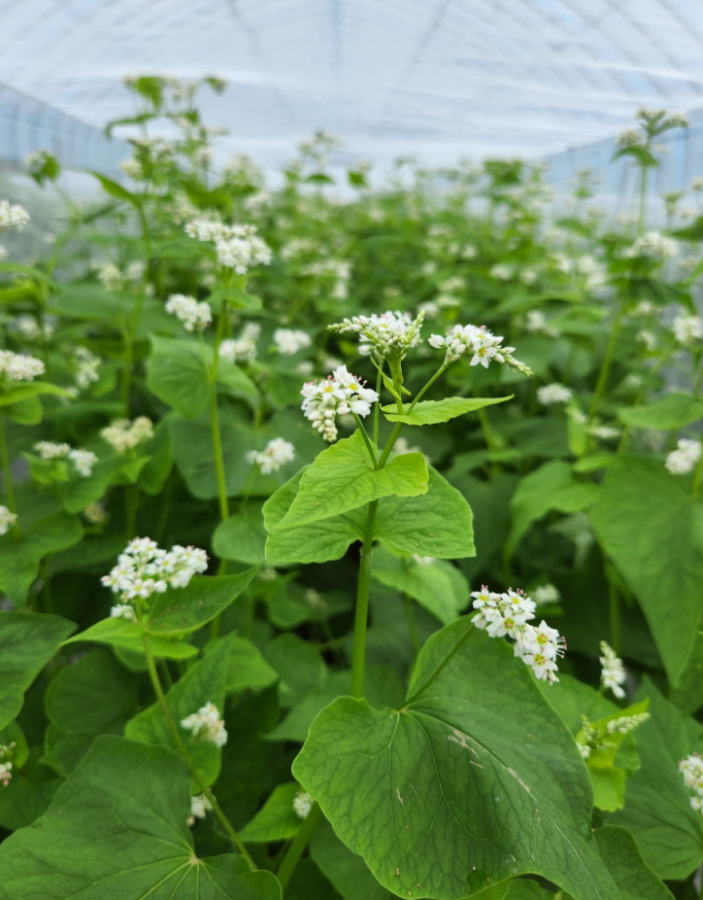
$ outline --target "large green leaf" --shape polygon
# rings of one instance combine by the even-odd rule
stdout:
[[[661,465],[634,458],[619,461],[610,467],[591,515],[591,522],[604,550],[614,562],[638,600],[647,620],[675,694],[674,698],[684,709],[693,710],[703,701],[703,641],[700,634],[703,623],[703,505],[692,499],[686,481],[671,475]],[[675,615],[667,601],[675,602]]]
[[[82,900],[218,900],[281,900],[280,888],[274,876],[267,872],[253,872],[245,858],[231,854],[203,859],[196,857],[187,822],[190,806],[190,774],[184,762],[171,750],[113,736],[100,737],[82,762],[57,793],[47,812],[31,826],[15,833],[0,845],[0,897],[4,900],[27,900],[31,897],[60,900],[70,897]]]
[[[241,573],[228,576],[194,576],[185,588],[172,588],[157,596],[149,612],[148,633],[161,636],[177,636],[196,630],[227,608],[249,585],[258,569],[252,568]]]
[[[475,555],[471,510],[464,497],[430,466],[427,493],[412,497],[384,497],[379,500],[373,537],[395,553],[451,559]],[[363,540],[365,509],[354,509],[337,516],[287,530],[276,527],[285,516],[297,494],[299,483],[305,472],[301,472],[275,493],[264,505],[265,523],[269,533],[266,549],[267,561],[282,565],[294,563],[320,562],[340,558],[354,541]]]
[[[537,873],[562,886],[578,900],[611,900],[617,893],[590,836],[592,797],[587,770],[574,742],[542,696],[529,672],[505,642],[493,640],[464,617],[431,637],[419,654],[409,689],[410,697],[401,710],[375,710],[365,701],[342,696],[319,714],[293,767],[294,776],[316,799],[339,836],[353,852],[361,854],[379,882],[404,897],[421,885],[424,896],[460,899],[510,875]],[[431,680],[448,658],[448,664]]]
[[[647,405],[621,408],[617,412],[618,416],[625,424],[640,428],[668,430],[680,428],[699,420],[703,417],[703,400],[692,394],[681,392],[673,392]]]
[[[469,590],[464,576],[451,564],[442,560],[430,560],[423,558],[400,558],[383,549],[374,553],[372,565],[372,577],[386,586],[394,588],[414,599],[445,624],[452,622],[467,605],[469,600]]]
[[[46,694],[46,709],[50,722],[46,737],[46,760],[60,775],[67,776],[82,759],[97,736],[106,733],[121,733],[126,722],[138,709],[138,678],[123,667],[105,650],[96,649],[63,669],[51,683]]]
[[[393,458],[383,469],[375,470],[368,450],[360,432],[356,431],[350,438],[342,439],[322,452],[302,477],[297,495],[283,519],[275,527],[280,529],[291,528],[336,516],[385,496],[415,496],[426,493],[428,485],[427,465],[421,453],[410,453]]]
[[[0,729],[4,728],[22,709],[24,693],[47,662],[56,654],[62,643],[75,628],[75,624],[55,615],[11,611],[0,611]]]
[[[194,736],[180,725],[181,721],[211,702],[215,705],[222,716],[224,709],[231,646],[229,638],[222,638],[215,647],[185,673],[166,693],[166,701],[180,734],[201,777],[208,785],[214,782],[220,771],[221,749],[213,741]],[[132,718],[127,724],[125,730],[126,737],[154,744],[162,744],[177,750],[178,746],[172,734],[160,703],[156,702]]]
[[[642,859],[632,835],[623,827],[607,826],[596,831],[596,839],[601,856],[620,891],[621,900],[674,900],[673,895],[649,866]]]
[[[589,483],[578,483],[572,478],[570,465],[562,461],[555,460],[545,464],[522,479],[519,483],[511,502],[513,518],[512,527],[505,546],[505,553],[509,556],[515,552],[519,543],[531,524],[541,518],[552,509],[567,513],[573,513],[583,509],[590,505],[596,497],[599,488]]]
[[[329,823],[323,822],[314,835],[310,845],[311,855],[321,870],[332,882],[346,900],[389,900],[393,895],[375,879],[361,856],[353,853],[335,834]]]
[[[626,827],[633,835],[643,859],[662,879],[677,879],[687,877],[703,860],[703,818],[699,812],[691,808],[689,792],[678,769],[678,763],[690,754],[703,752],[703,730],[700,725],[666,700],[649,680],[645,680],[638,695],[650,697],[650,718],[636,729],[636,738],[640,767],[626,783],[624,808],[608,816],[608,821]]]
[[[252,820],[241,830],[240,835],[243,841],[268,843],[274,841],[285,840],[294,836],[301,825],[301,819],[294,810],[294,800],[301,787],[293,781],[276,786],[264,805],[256,814]]]
[[[119,617],[114,618],[110,617],[102,620],[71,638],[63,643],[88,642],[106,644],[113,647],[140,653],[144,652],[144,627],[139,623],[129,621]],[[152,652],[158,657],[178,659],[184,659],[197,655],[198,649],[193,645],[159,636],[151,636],[149,639]]]
[[[209,374],[213,367],[214,357],[212,349],[194,340],[169,338],[152,336],[153,347],[149,365],[148,386],[162,400],[186,418],[194,418],[207,407],[211,394],[211,382]],[[218,387],[233,395],[252,400],[258,397],[256,387],[244,373],[233,364],[223,362],[218,369]]]
[[[24,605],[28,589],[38,574],[41,561],[46,554],[55,552],[72,546],[80,541],[83,535],[83,529],[77,517],[60,512],[36,522],[22,530],[20,539],[16,540],[12,532],[0,537],[0,589],[5,591],[16,606]],[[22,527],[21,514],[18,523]]]
[[[212,545],[214,553],[221,558],[243,562],[250,565],[257,565],[264,562],[267,533],[261,511],[261,507],[251,503],[247,509],[226,519],[219,524],[213,535]]]
[[[269,686],[279,678],[278,673],[266,662],[257,646],[247,639],[233,635],[227,635],[230,643],[230,652],[226,687],[228,692],[238,692],[246,688],[260,689]],[[215,644],[210,643],[204,652],[208,653]]]
[[[430,425],[443,423],[469,412],[510,400],[513,395],[505,397],[495,398],[448,398],[438,401],[421,401],[416,404],[411,412],[399,413],[396,407],[391,405],[382,407],[386,419],[392,422],[399,422],[415,426]],[[404,405],[409,409],[411,404]]]
[[[266,646],[264,653],[267,662],[280,675],[279,696],[281,706],[291,706],[303,699],[309,692],[323,684],[327,677],[327,668],[320,654],[313,645],[304,641],[295,634],[281,634]]]

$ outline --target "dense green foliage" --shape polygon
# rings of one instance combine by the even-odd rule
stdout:
[[[62,230],[47,255],[33,262],[0,261],[3,348],[0,352],[0,592],[0,900],[133,900],[438,898],[621,900],[689,900],[703,859],[703,734],[698,719],[703,702],[703,456],[696,436],[703,413],[703,322],[696,313],[703,218],[679,231],[666,234],[647,230],[644,214],[616,227],[593,207],[585,175],[555,213],[540,168],[506,160],[434,173],[401,163],[386,186],[372,189],[366,166],[351,167],[336,184],[326,159],[335,142],[322,133],[306,144],[271,192],[251,160],[237,158],[218,174],[209,163],[212,135],[199,119],[194,88],[145,77],[132,82],[140,111],[128,124],[142,128],[124,185],[95,174],[106,199],[86,209],[67,202]],[[644,115],[641,139],[624,148],[646,181],[666,119]],[[49,193],[60,169],[47,155],[33,160],[33,176]],[[164,118],[179,131],[174,143],[146,137]],[[22,211],[0,205],[0,229],[21,226]],[[388,313],[372,327],[342,320]],[[393,326],[397,342],[378,335]]]

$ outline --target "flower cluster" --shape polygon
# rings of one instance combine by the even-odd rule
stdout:
[[[207,702],[203,707],[181,721],[181,727],[191,732],[192,737],[213,742],[220,748],[226,744],[228,735],[217,708],[212,702]]]
[[[690,803],[692,808],[703,813],[703,758],[695,752],[679,762],[678,766],[679,770],[683,777],[684,782],[691,792]]]
[[[92,383],[96,382],[99,378],[99,368],[101,364],[101,359],[86,348],[81,346],[78,346],[73,349],[73,353],[75,364],[75,376],[76,386],[80,389],[85,389]]]
[[[293,460],[295,456],[295,449],[293,445],[282,438],[276,438],[269,441],[263,451],[249,451],[246,455],[247,461],[258,465],[261,473],[266,475],[279,470],[285,464]]]
[[[0,536],[6,534],[15,523],[17,519],[17,514],[13,513],[5,505],[0,505]]]
[[[567,387],[559,383],[553,383],[540,387],[537,391],[537,398],[539,403],[543,405],[551,405],[569,402],[572,396],[572,391]]]
[[[331,291],[331,298],[338,300],[345,300],[348,295],[348,285],[351,275],[351,263],[344,260],[328,259],[330,260],[320,260],[302,267],[300,271],[302,275],[333,279],[333,283]]]
[[[307,792],[303,791],[299,791],[294,798],[293,803],[293,808],[297,816],[302,819],[306,819],[314,803],[312,796]]]
[[[72,449],[68,443],[57,443],[46,441],[40,441],[34,444],[33,450],[44,460],[67,458],[72,463],[77,473],[83,477],[89,477],[92,473],[92,468],[99,459],[93,452],[83,449]]]
[[[45,366],[42,361],[31,356],[22,354],[17,354],[7,350],[0,350],[0,375],[5,374],[10,380],[19,381],[31,381],[45,372]]]
[[[300,330],[284,329],[276,329],[273,336],[278,352],[284,355],[293,355],[301,350],[310,346],[311,342],[309,335],[305,332]]]
[[[135,618],[134,610],[127,604],[134,599],[146,599],[155,593],[164,593],[168,587],[183,588],[187,586],[194,575],[206,571],[208,559],[205,551],[191,546],[185,547],[176,544],[168,551],[159,548],[156,542],[149,538],[134,538],[129,543],[108,575],[101,577],[102,584],[120,596],[121,604],[111,609],[111,617]]]
[[[51,317],[42,317],[38,320],[34,315],[26,314],[22,314],[17,317],[12,325],[26,340],[34,342],[43,339],[48,339],[53,333],[55,329],[55,320]]]
[[[13,764],[8,758],[13,754],[16,747],[15,742],[12,742],[8,745],[0,745],[0,784],[7,787],[12,777]]]
[[[473,606],[478,612],[473,621],[475,626],[484,630],[492,637],[500,637],[506,635],[515,641],[514,654],[532,669],[536,677],[552,683],[558,680],[556,659],[564,654],[565,642],[556,629],[551,628],[543,620],[538,627],[531,625],[528,621],[534,618],[535,602],[523,593],[510,589],[505,593],[500,594],[489,591],[484,585],[481,590],[472,593]]]
[[[253,266],[259,264],[268,265],[273,255],[268,245],[257,234],[256,226],[243,224],[227,225],[217,221],[206,219],[196,219],[186,224],[185,229],[188,235],[201,241],[214,241],[218,261],[221,266],[234,269],[237,274],[243,275]]]
[[[190,814],[188,818],[188,822],[189,826],[193,826],[197,819],[205,819],[207,812],[212,810],[212,804],[205,794],[201,794],[191,797],[191,807]]]
[[[623,665],[622,660],[618,658],[615,652],[605,641],[601,641],[600,648],[602,656],[598,659],[602,667],[601,678],[601,682],[604,689],[611,690],[614,696],[620,699],[625,698],[625,692],[622,686],[626,681],[626,672]]]
[[[671,473],[675,475],[688,474],[693,469],[700,458],[702,449],[700,441],[689,439],[680,439],[677,443],[677,449],[668,454],[665,464],[666,469]]]
[[[100,431],[100,436],[119,454],[124,454],[138,445],[149,440],[153,437],[153,424],[149,418],[142,416],[131,421],[127,419],[116,419],[108,426]]]
[[[625,251],[623,255],[628,258],[632,258],[645,256],[654,259],[662,261],[672,258],[678,253],[678,245],[675,240],[664,235],[660,232],[654,231],[649,231],[636,239],[632,246]]]
[[[540,606],[557,603],[560,599],[560,593],[558,589],[555,585],[550,583],[537,586],[532,592],[532,598],[537,606]]]
[[[200,331],[211,324],[212,320],[211,309],[206,301],[199,302],[192,297],[180,294],[174,294],[167,301],[165,305],[166,312],[175,316],[181,321],[187,332]]]
[[[674,320],[672,324],[674,335],[677,341],[684,346],[688,346],[703,338],[703,318],[696,315],[678,315]]]
[[[238,339],[227,339],[222,341],[219,348],[219,357],[231,363],[253,361],[257,357],[257,342],[261,331],[261,327],[258,323],[252,322],[245,325]]]
[[[345,415],[352,413],[364,417],[370,413],[372,404],[380,399],[376,391],[365,387],[365,382],[348,372],[345,366],[338,366],[331,376],[319,382],[307,382],[301,391],[303,398],[302,408],[306,417],[329,443],[337,439],[337,430],[335,422],[336,415]]]
[[[510,366],[527,375],[531,374],[529,367],[514,358],[512,354],[515,348],[501,346],[504,337],[494,335],[484,326],[479,327],[472,325],[456,325],[443,337],[439,335],[432,335],[428,341],[431,346],[436,349],[446,348],[445,365],[458,359],[466,353],[472,353],[471,366],[479,364],[487,368],[492,360]]]
[[[83,515],[90,524],[97,525],[101,525],[105,523],[108,518],[103,505],[100,501],[97,501],[88,505],[82,512]]]
[[[0,200],[0,231],[12,229],[22,230],[30,221],[30,217],[26,210],[19,204],[12,204],[6,200]]]
[[[559,333],[557,329],[550,325],[546,317],[542,311],[538,310],[529,310],[526,315],[525,327],[528,332],[537,333],[541,333],[553,337],[558,336]]]
[[[624,736],[649,719],[650,715],[647,711],[630,715],[624,715],[598,722],[590,722],[585,715],[581,717],[581,729],[577,736],[577,746],[584,759],[589,759],[594,752],[610,750],[618,746],[621,739],[616,736]]]
[[[356,333],[360,335],[359,353],[367,356],[376,351],[379,357],[402,361],[408,350],[420,343],[420,332],[424,315],[422,311],[414,320],[408,312],[388,311],[380,315],[358,316],[343,319],[342,323],[330,326],[330,330],[342,333]]]

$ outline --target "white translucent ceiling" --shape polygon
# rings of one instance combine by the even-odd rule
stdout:
[[[130,98],[120,82],[123,74],[159,73],[191,78],[211,73],[228,79],[231,85],[223,97],[208,97],[204,105],[209,122],[230,127],[232,144],[274,164],[289,156],[292,143],[320,127],[344,136],[350,156],[382,161],[410,153],[429,163],[494,154],[544,155],[611,135],[629,122],[633,112],[642,104],[686,111],[703,105],[703,2],[699,0],[0,0],[0,81],[99,127],[132,111]]]

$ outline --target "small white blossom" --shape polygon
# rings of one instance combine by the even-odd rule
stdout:
[[[17,514],[11,512],[6,506],[0,505],[0,536],[6,534],[15,523],[17,520]]]
[[[128,604],[118,604],[110,608],[110,617],[117,618],[123,618],[129,621],[137,621],[137,616],[134,608]]]
[[[206,301],[199,302],[192,297],[180,294],[174,294],[168,300],[165,305],[166,312],[175,316],[181,321],[188,332],[201,331],[212,323],[212,315],[210,307]]]
[[[456,325],[444,337],[435,334],[428,339],[428,343],[435,349],[446,348],[445,364],[453,362],[466,353],[472,353],[471,366],[480,364],[487,369],[492,360],[502,364],[506,364],[527,375],[531,374],[531,370],[525,364],[514,358],[513,353],[515,348],[502,346],[503,337],[495,335],[483,326],[479,327],[472,325]]]
[[[66,443],[58,443],[46,441],[40,441],[35,443],[33,449],[44,460],[63,458],[70,452],[70,445]]]
[[[0,200],[0,232],[5,230],[14,229],[21,231],[30,222],[30,217],[26,210],[19,204],[12,204],[7,200]]]
[[[117,266],[113,263],[109,263],[97,264],[97,272],[98,278],[106,289],[111,290],[118,290],[122,285],[122,274]]]
[[[258,465],[261,473],[266,475],[279,470],[283,465],[293,460],[295,456],[295,449],[293,445],[282,438],[275,438],[268,442],[263,451],[249,451],[246,455],[247,461]]]
[[[678,245],[675,240],[664,235],[660,232],[654,231],[649,231],[636,239],[632,246],[625,251],[623,255],[628,258],[640,257],[645,256],[662,261],[672,258],[678,253]]]
[[[125,159],[120,163],[120,167],[125,174],[134,180],[141,180],[144,175],[142,166],[139,161],[133,158]]]
[[[45,372],[45,366],[42,361],[31,356],[22,354],[17,354],[7,350],[0,350],[0,376],[4,374],[11,380],[18,381],[31,381]]]
[[[223,359],[232,363],[239,362],[250,362],[257,358],[257,341],[261,331],[261,327],[258,323],[252,322],[245,325],[238,339],[227,339],[222,341],[219,348],[219,356]]]
[[[309,335],[305,332],[300,330],[284,329],[276,329],[273,336],[278,352],[284,355],[293,355],[301,350],[310,346],[311,342]]]
[[[82,390],[87,388],[91,384],[99,380],[99,368],[101,364],[101,359],[86,348],[81,346],[78,346],[73,349],[73,353],[75,364],[75,379],[77,387]]]
[[[620,430],[611,426],[594,424],[588,430],[589,434],[602,440],[614,440],[619,438],[621,434]]]
[[[656,348],[657,340],[655,333],[648,329],[641,329],[636,335],[636,340],[644,346],[646,350],[651,351]]]
[[[92,469],[99,458],[93,452],[82,449],[72,449],[68,443],[57,443],[46,441],[39,441],[33,446],[34,451],[44,460],[59,459],[68,459],[73,465],[77,473],[83,477],[91,476]]]
[[[544,620],[537,626],[533,626],[529,620],[533,619],[536,606],[535,602],[524,594],[510,589],[506,593],[498,594],[490,591],[484,586],[481,590],[472,593],[473,607],[479,613],[472,619],[475,626],[484,630],[492,637],[508,636],[514,640],[514,654],[532,669],[537,678],[553,683],[558,680],[556,673],[558,669],[556,659],[564,654],[565,642],[556,629],[551,628]]]
[[[293,801],[293,807],[296,814],[299,818],[304,819],[309,815],[313,802],[314,802],[312,796],[307,792],[299,791],[296,795]]]
[[[369,355],[375,351],[379,356],[396,360],[403,359],[409,350],[420,342],[420,330],[424,316],[422,311],[414,320],[408,312],[389,311],[380,315],[360,316],[344,319],[341,323],[330,326],[330,330],[342,333],[355,333],[360,335],[359,352],[364,355]]]
[[[630,148],[641,148],[645,146],[646,142],[645,136],[637,129],[629,128],[621,131],[616,138],[617,146],[623,149]]]
[[[537,606],[557,603],[560,599],[560,593],[556,586],[550,583],[536,587],[532,593],[532,597]]]
[[[559,332],[552,326],[550,326],[546,317],[542,311],[538,310],[531,310],[527,312],[525,326],[526,330],[533,333],[542,333],[551,336],[558,336]]]
[[[701,456],[701,444],[699,441],[690,439],[680,439],[677,443],[677,449],[671,452],[667,457],[665,464],[666,469],[671,473],[675,475],[687,474],[692,471]]]
[[[626,672],[623,665],[622,660],[618,658],[614,651],[605,641],[601,641],[600,646],[602,656],[598,659],[602,667],[601,678],[601,683],[606,690],[611,690],[615,697],[621,699],[625,697],[625,692],[621,686],[626,682]]]
[[[191,810],[188,819],[188,824],[191,826],[195,824],[196,819],[205,819],[207,812],[212,810],[212,804],[205,794],[201,794],[191,797]]]
[[[491,268],[489,273],[493,278],[504,281],[510,280],[513,276],[513,268],[506,264],[498,263]]]
[[[558,383],[553,383],[540,387],[537,391],[537,396],[538,402],[544,405],[550,405],[569,402],[572,396],[572,391],[567,387]]]
[[[684,782],[691,792],[690,803],[692,808],[703,813],[703,760],[699,753],[694,753],[679,762],[678,766],[679,770],[683,777]]]
[[[212,702],[208,702],[196,712],[181,721],[181,727],[191,732],[192,737],[213,742],[220,748],[226,744],[228,735],[217,708]]]
[[[100,525],[106,522],[107,516],[102,502],[98,501],[90,504],[82,511],[83,515],[90,524],[96,525]]]
[[[633,730],[641,724],[650,718],[650,714],[646,712],[627,716],[621,716],[617,718],[609,720],[606,725],[606,731],[610,734],[626,734]]]
[[[703,318],[696,315],[687,315],[681,314],[675,318],[672,325],[675,337],[678,342],[684,346],[688,346],[700,340],[703,336]]]
[[[221,266],[234,269],[237,274],[246,274],[252,266],[260,264],[269,264],[272,257],[271,248],[258,236],[256,226],[247,224],[226,225],[220,222],[206,219],[199,219],[186,224],[185,229],[188,235],[202,241],[214,241],[218,262]]]
[[[113,421],[111,425],[101,430],[100,435],[119,454],[124,454],[138,445],[149,440],[153,437],[153,424],[149,418],[141,416],[131,422],[127,419],[118,419]]]
[[[73,464],[78,474],[83,477],[89,477],[92,473],[93,466],[97,463],[98,459],[97,455],[90,451],[81,448],[69,450],[68,457]]]
[[[353,413],[363,418],[370,413],[372,404],[378,401],[379,397],[375,391],[365,387],[365,382],[348,372],[345,366],[339,366],[328,378],[319,382],[307,382],[301,391],[303,398],[302,409],[317,431],[329,442],[335,441],[337,434],[335,419],[336,415],[344,416]]]
[[[24,314],[17,317],[12,325],[24,338],[30,341],[37,341],[43,338],[46,339],[52,335],[55,329],[54,321],[49,318],[40,319],[38,322],[34,315]]]
[[[114,593],[119,595],[122,606],[136,599],[148,599],[152,594],[165,592],[169,586],[175,588],[182,588],[188,585],[193,575],[204,572],[207,568],[208,558],[205,551],[191,546],[174,545],[169,552],[159,548],[155,541],[149,538],[136,538],[131,540],[108,575],[102,577],[100,582]],[[121,612],[113,615],[125,615]]]

